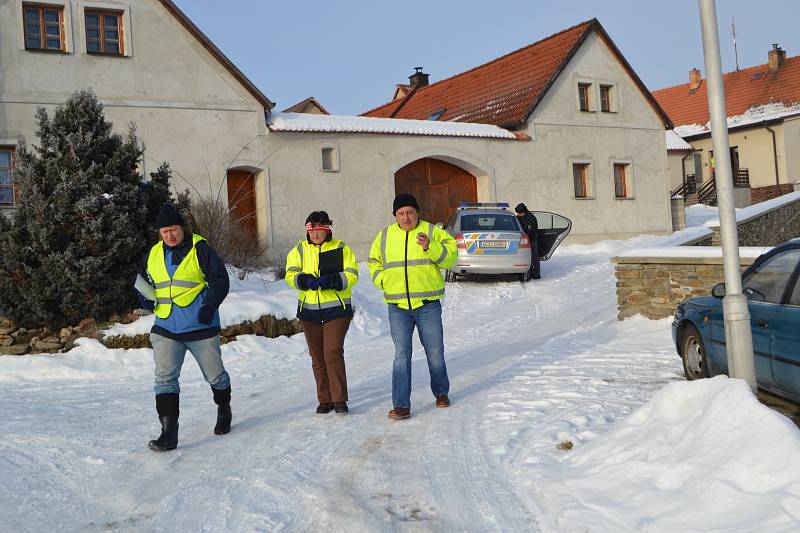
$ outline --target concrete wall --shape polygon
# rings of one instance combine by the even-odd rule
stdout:
[[[669,189],[674,190],[683,184],[683,158],[687,155],[685,152],[669,151],[667,155],[669,183]],[[687,168],[686,173],[691,175],[693,172],[693,161],[691,156],[686,160],[685,164]]]
[[[174,172],[175,189],[195,188],[203,193],[222,186],[224,199],[227,193],[222,181],[230,164],[258,167],[263,155],[261,139],[266,132],[263,107],[208,51],[158,2],[154,0],[105,1],[102,5],[122,9],[125,15],[126,55],[122,57],[89,55],[84,52],[83,7],[100,4],[73,0],[48,0],[47,4],[64,5],[68,53],[29,51],[20,48],[21,0],[0,0],[0,64],[3,74],[0,78],[0,143],[15,144],[19,140],[36,144],[34,114],[38,105],[53,108],[78,89],[92,88],[104,104],[106,116],[118,132],[126,132],[129,121],[136,123],[138,137],[146,146],[144,172],[154,171],[162,160],[169,162]]]

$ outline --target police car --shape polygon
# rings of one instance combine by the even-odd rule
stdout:
[[[513,211],[509,210],[509,203],[481,203],[463,202],[457,209],[445,228],[457,241],[458,257],[454,266],[446,272],[446,281],[456,281],[458,276],[476,274],[517,274],[521,281],[528,281],[531,258],[531,244]],[[563,216],[548,212],[531,211],[536,216],[539,229],[537,235],[538,255],[541,261],[549,259],[552,254],[571,229],[571,221]]]

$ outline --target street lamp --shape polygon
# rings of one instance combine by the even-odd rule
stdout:
[[[723,308],[729,377],[744,379],[755,393],[756,385],[750,318],[747,301],[742,292],[741,273],[738,238],[738,230],[735,217],[733,188],[727,122],[718,33],[715,0],[698,0],[699,6],[706,73],[708,102],[714,151],[716,184],[726,293],[723,300]]]

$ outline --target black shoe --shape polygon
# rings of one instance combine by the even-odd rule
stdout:
[[[178,442],[178,417],[167,416],[167,417],[159,417],[162,427],[162,431],[160,436],[157,440],[152,440],[148,443],[148,447],[154,451],[166,451],[176,449]]]
[[[230,431],[232,419],[232,413],[230,405],[220,405],[218,408],[218,416],[216,424],[214,428],[214,433],[217,435],[223,435],[229,433]]]
[[[320,403],[316,409],[316,413],[319,414],[326,414],[333,410],[334,408],[334,404],[332,403]]]
[[[336,413],[348,413],[349,409],[346,402],[337,402],[335,403],[334,404],[334,409]]]

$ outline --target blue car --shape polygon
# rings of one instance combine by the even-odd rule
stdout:
[[[742,274],[743,292],[747,299],[750,316],[757,384],[759,388],[795,402],[800,402],[800,280],[800,238],[780,245],[762,255]],[[692,380],[728,373],[728,366],[722,300],[726,289],[721,282],[712,289],[712,296],[692,298],[678,305],[672,326],[672,336],[681,359],[687,379]]]

